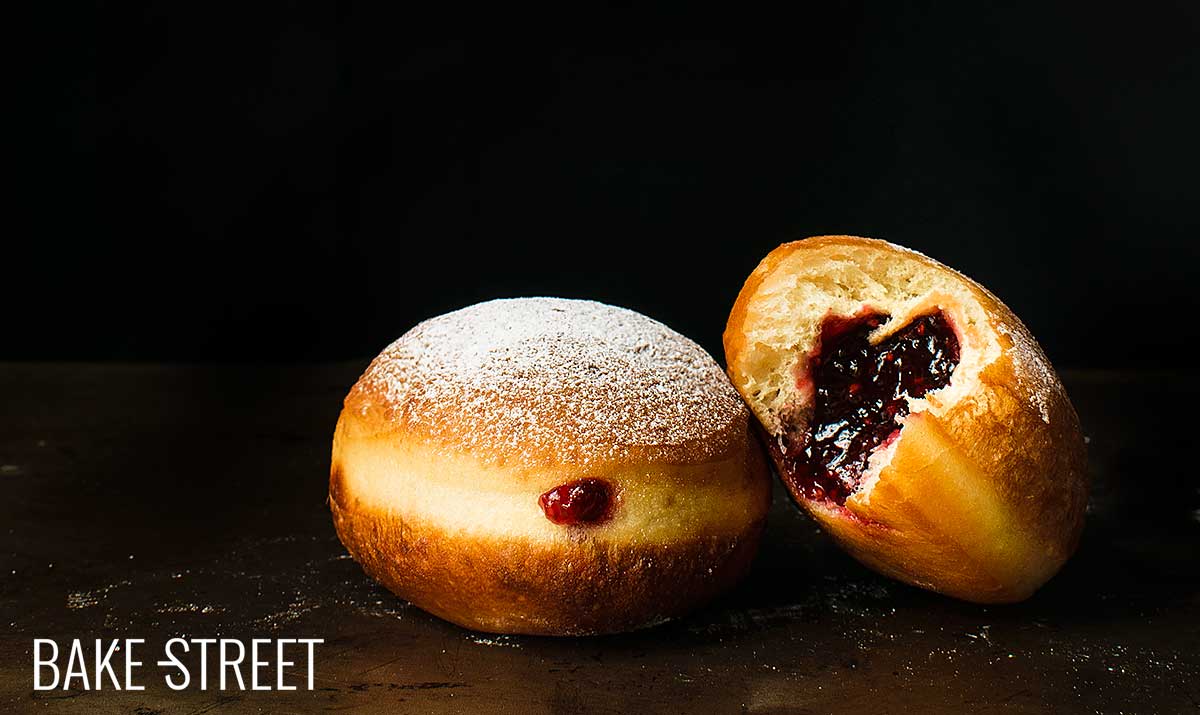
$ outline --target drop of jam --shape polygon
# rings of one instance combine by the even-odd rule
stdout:
[[[612,490],[607,481],[591,478],[586,478],[558,486],[546,492],[539,497],[539,504],[548,519],[555,524],[564,525],[583,524],[600,522],[609,516],[612,502]]]
[[[959,360],[959,345],[956,333],[941,311],[918,318],[877,345],[870,345],[869,334],[890,318],[882,313],[848,318],[828,317],[822,325],[820,347],[808,366],[814,389],[814,408],[807,433],[771,442],[771,448],[786,479],[808,499],[829,500],[841,505],[856,489],[872,452],[901,429],[897,421],[908,413],[907,397],[918,397],[947,385]]]

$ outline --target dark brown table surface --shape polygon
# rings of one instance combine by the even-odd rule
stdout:
[[[402,712],[638,713],[643,712],[1037,712],[1176,713],[1200,711],[1200,484],[1193,462],[1197,382],[1166,374],[1068,373],[1066,381],[1089,436],[1094,490],[1082,548],[1062,572],[1027,603],[980,608],[878,578],[841,553],[779,492],[754,573],[734,593],[691,617],[635,634],[600,638],[562,639],[493,636],[461,630],[406,604],[366,578],[336,540],[325,503],[330,437],[341,399],[365,363],[317,366],[0,365],[0,472],[3,545],[0,556],[0,711],[85,713]],[[169,691],[155,670],[144,670],[145,692],[33,692],[33,638],[144,637],[151,656],[171,637],[321,637],[312,692]]]

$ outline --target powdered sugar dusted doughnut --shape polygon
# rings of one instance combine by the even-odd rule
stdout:
[[[461,625],[487,631],[550,634],[607,633],[647,625],[679,614],[732,585],[746,569],[755,550],[770,498],[766,465],[750,433],[748,411],[718,365],[695,342],[636,312],[588,301],[534,298],[487,301],[417,325],[380,354],[348,395],[335,435],[330,493],[335,525],[343,542],[370,575],[420,607]]]

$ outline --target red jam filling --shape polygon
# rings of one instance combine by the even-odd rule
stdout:
[[[890,317],[881,313],[848,318],[831,316],[823,322],[818,350],[810,360],[808,376],[813,382],[813,412],[805,433],[782,437],[771,445],[786,480],[808,500],[829,500],[841,505],[857,488],[872,452],[900,431],[899,421],[909,410],[905,397],[918,397],[947,385],[959,360],[959,344],[956,332],[941,311],[919,318],[874,346],[868,336]]]
[[[555,524],[568,525],[594,523],[602,521],[609,516],[613,499],[612,489],[607,481],[591,478],[586,478],[558,486],[546,492],[539,497],[539,504],[547,518]]]

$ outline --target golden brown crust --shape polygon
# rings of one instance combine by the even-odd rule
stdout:
[[[744,452],[734,460],[712,465],[642,465],[637,471],[611,470],[600,474],[631,495],[612,520],[592,526],[562,527],[548,524],[536,503],[540,489],[578,476],[538,469],[504,485],[517,506],[498,500],[479,521],[465,525],[440,507],[439,491],[450,480],[470,494],[470,481],[495,465],[470,465],[467,479],[457,476],[463,462],[449,462],[449,480],[430,463],[429,479],[411,495],[419,504],[392,497],[376,484],[371,462],[392,459],[396,479],[409,476],[414,464],[428,463],[420,443],[400,434],[374,440],[359,431],[354,413],[344,412],[338,426],[330,483],[330,503],[336,531],[350,553],[370,575],[399,596],[440,617],[468,628],[490,632],[547,635],[580,635],[618,632],[648,626],[685,613],[734,585],[748,569],[759,542],[770,498],[769,475],[761,450],[744,434]],[[642,512],[658,505],[697,510],[673,521],[668,514],[626,514],[631,508]],[[706,473],[719,482],[702,491],[687,489],[695,473]],[[646,472],[657,475],[660,485],[622,484]],[[489,474],[478,483],[495,486],[500,480]],[[418,450],[417,460],[412,459],[408,447]],[[731,504],[739,508],[716,514]]]
[[[432,522],[396,518],[381,510],[345,508],[337,496],[330,497],[336,530],[345,546],[368,574],[393,592],[433,614],[464,627],[487,632],[541,635],[587,635],[621,632],[649,626],[686,613],[736,584],[748,569],[755,554],[764,521],[755,521],[735,535],[692,535],[673,542],[641,545],[580,537],[577,543],[567,546],[516,536],[467,535],[449,532]]]
[[[1059,569],[1078,544],[1087,496],[1086,455],[1076,413],[1044,354],[1026,327],[999,299],[966,277],[926,257],[878,240],[833,235],[784,244],[770,253],[747,280],[731,312],[724,337],[729,375],[753,407],[756,395],[746,393],[752,315],[766,281],[780,278],[776,273],[807,261],[808,251],[826,261],[832,252],[850,251],[849,261],[861,261],[871,255],[875,271],[914,263],[956,290],[939,293],[936,304],[951,316],[987,316],[956,324],[965,349],[977,350],[980,360],[955,377],[943,393],[930,393],[928,408],[911,414],[876,476],[842,506],[808,500],[790,483],[792,494],[851,554],[878,571],[913,584],[975,602],[1011,602],[1026,598]]]

